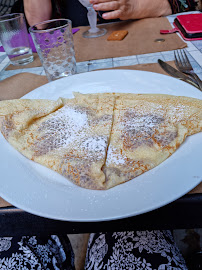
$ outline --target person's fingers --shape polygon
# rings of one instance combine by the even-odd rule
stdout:
[[[96,4],[108,2],[111,2],[113,0],[90,0],[91,5],[92,4]]]
[[[95,10],[100,11],[104,11],[117,10],[119,9],[119,5],[117,1],[110,1],[112,2],[108,2],[100,4],[94,4],[93,7]]]
[[[116,19],[120,18],[120,17],[122,13],[122,11],[120,10],[117,10],[113,11],[105,13],[102,15],[103,19],[109,20]]]

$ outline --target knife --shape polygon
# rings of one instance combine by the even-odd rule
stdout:
[[[192,85],[193,86],[197,87],[199,90],[199,87],[197,83],[193,80],[176,69],[167,63],[163,61],[160,59],[158,59],[158,62],[162,69],[170,75],[174,77],[182,80]]]

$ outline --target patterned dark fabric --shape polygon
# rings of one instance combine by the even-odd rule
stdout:
[[[185,262],[182,256],[174,242],[172,235],[170,231],[161,231],[157,230],[155,231],[130,231],[126,232],[102,233],[91,234],[89,240],[86,259],[85,270],[95,270],[99,269],[114,270],[180,270],[187,270]]]
[[[74,263],[74,256],[72,248],[69,240],[67,236],[59,236],[53,235],[49,237],[38,237],[34,236],[24,237],[6,237],[0,238],[0,269],[5,270],[10,270],[12,269],[21,270],[75,270]]]
[[[197,10],[196,9],[197,5],[197,1],[195,0],[168,0],[171,6],[172,12],[174,14],[182,12],[191,11]]]
[[[170,270],[188,270],[184,260],[179,250],[175,244],[172,235],[170,231],[162,231],[156,230],[154,231],[131,231],[108,233],[98,233],[90,235],[88,245],[84,270]],[[28,236],[30,237],[6,237],[0,238],[0,269],[4,270],[75,270],[74,263],[74,254],[69,240],[66,235],[62,236],[53,235],[49,237]]]

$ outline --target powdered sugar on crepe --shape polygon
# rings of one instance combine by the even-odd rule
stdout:
[[[107,154],[107,158],[106,163],[107,166],[113,163],[113,164],[120,165],[125,163],[126,161],[126,157],[125,157],[122,155],[118,153],[118,149],[113,148],[115,147],[109,146]]]
[[[59,140],[60,144],[60,147],[65,147],[69,144],[76,140],[80,137],[84,136],[83,130],[87,128],[88,128],[89,124],[88,123],[88,117],[86,113],[87,112],[81,112],[72,107],[64,106],[64,107],[60,109],[55,113],[53,115],[49,121],[50,122],[49,129],[55,131],[56,129],[55,135]]]
[[[86,139],[86,140],[81,143],[81,147],[88,151],[88,152],[99,153],[103,155],[104,153],[105,155],[105,152],[107,144],[107,138],[103,136],[97,136],[93,137],[90,137]]]
[[[50,118],[41,124],[39,128],[40,136],[36,142],[34,146],[35,150],[37,149],[37,153],[38,155],[47,153],[53,150],[58,149],[65,149],[68,145],[77,143],[81,138],[86,136],[85,130],[89,127],[88,118],[86,111],[80,111],[73,107],[65,106],[53,113]]]
[[[88,113],[86,110],[83,110],[79,107],[73,107],[65,106],[55,112],[48,120],[41,125],[40,130],[43,134],[43,140],[38,141],[38,146],[46,152],[56,149],[58,149],[66,151],[66,148],[78,151],[83,154],[84,158],[90,159],[101,159],[105,156],[108,143],[108,138],[105,136],[93,135],[91,132],[90,121]],[[63,155],[63,151],[59,153]]]
[[[141,132],[145,133],[149,133],[154,129],[160,124],[164,121],[164,118],[161,116],[157,114],[155,115],[151,114],[145,115],[138,114],[131,112],[130,112],[126,114],[120,126],[122,130],[123,129],[127,132],[139,133]]]
[[[169,112],[168,116],[172,119],[171,120],[179,121],[184,119],[186,115],[187,106],[181,105],[183,104],[177,104],[179,105],[172,106],[169,108]]]

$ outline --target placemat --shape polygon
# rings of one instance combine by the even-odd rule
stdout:
[[[0,208],[5,207],[12,206],[12,205],[0,197]]]
[[[151,53],[181,49],[187,46],[186,43],[179,38],[177,34],[173,33],[174,34],[164,35],[160,34],[160,29],[173,29],[167,18],[162,17],[160,18],[151,18],[133,21],[126,21],[107,24],[98,27],[105,27],[108,31],[106,35],[98,38],[94,38],[90,39],[81,37],[83,32],[89,29],[89,27],[79,27],[81,30],[74,34],[74,45],[76,57],[76,62],[81,62],[91,60],[119,57]],[[125,39],[121,41],[107,41],[108,36],[114,31],[123,29],[129,32]],[[41,66],[40,60],[37,54],[34,54],[34,61],[27,65],[23,68],[29,68]],[[22,66],[17,66],[9,65],[5,70],[12,70],[22,68]],[[159,39],[163,39],[163,42],[158,42]]]
[[[28,73],[22,73],[13,76],[4,80],[0,82],[0,100],[19,98],[38,87],[48,82],[46,76],[44,76]],[[150,64],[142,64],[131,66],[126,66],[114,68],[115,69],[125,69],[140,70],[154,72],[167,75],[160,67],[157,63],[154,63]],[[195,188],[191,191],[190,190],[189,194],[198,193],[202,193],[202,183]],[[5,207],[10,206],[10,204],[1,198],[0,199],[0,207]],[[175,67],[175,65],[173,61],[167,62],[174,67]]]
[[[25,72],[26,73],[23,73],[17,74],[2,81],[0,81],[0,100],[13,99],[20,98],[24,95],[28,93],[38,87],[46,83],[48,83],[46,76],[43,76]],[[130,69],[148,71],[159,73],[167,75],[163,69],[156,63],[152,63],[150,64],[141,64],[129,66],[125,66],[114,68],[111,69]],[[167,62],[175,67],[174,61]]]
[[[151,18],[133,21],[127,21],[103,25],[98,27],[105,27],[108,31],[106,35],[98,38],[87,39],[82,37],[82,33],[88,29],[88,27],[80,27],[80,31],[74,35],[74,42],[76,57],[77,62],[100,59],[127,56],[151,53],[181,49],[187,46],[185,42],[176,34],[163,35],[159,33],[161,29],[173,29],[167,18],[162,17],[160,18]],[[121,41],[107,41],[108,36],[114,31],[118,30],[128,30],[128,35]],[[164,42],[156,42],[160,39],[164,39]]]
[[[3,80],[4,81],[0,81],[0,100],[15,99],[21,98],[21,97],[40,86],[45,84],[49,82],[46,76],[43,76],[30,73],[21,73],[19,74],[13,75],[13,76]]]

